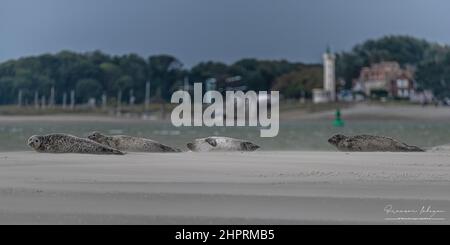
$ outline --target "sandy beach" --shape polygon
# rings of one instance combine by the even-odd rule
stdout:
[[[0,116],[2,141],[0,156],[0,224],[450,224],[450,152],[446,146],[435,152],[413,153],[350,153],[336,152],[326,143],[326,139],[335,132],[327,126],[334,116],[334,110],[306,114],[296,111],[282,113],[282,120],[297,122],[284,124],[277,139],[252,138],[249,130],[185,129],[171,128],[169,124],[157,124],[143,119],[87,115]],[[94,129],[101,130],[111,134],[123,133],[150,137],[184,149],[185,143],[196,137],[218,133],[230,136],[250,138],[263,146],[261,151],[249,153],[197,153],[187,152],[172,154],[129,153],[123,156],[35,153],[23,143],[30,135],[54,132],[69,132],[81,136]],[[410,106],[386,106],[359,105],[341,110],[348,126],[339,130],[352,134],[360,132],[393,135],[409,143],[423,146],[428,138],[428,146],[449,144],[447,123],[450,118],[450,108]],[[322,151],[291,150],[297,146],[312,149],[330,149]],[[287,149],[291,151],[279,151],[273,149]]]
[[[183,153],[161,154],[130,153],[124,156],[112,156],[69,154],[49,154],[27,151],[25,152],[0,152],[0,224],[450,224],[450,152],[404,153],[364,153],[279,151],[271,152],[235,153]],[[398,211],[407,210],[412,211],[407,213],[387,213],[389,209]]]

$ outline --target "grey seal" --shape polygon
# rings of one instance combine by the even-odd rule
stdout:
[[[251,142],[244,140],[226,137],[221,137],[213,136],[210,137],[195,139],[193,143],[188,143],[187,146],[191,151],[201,152],[218,151],[254,151],[260,148],[259,146]]]
[[[133,152],[180,152],[180,150],[165,145],[153,140],[144,138],[130,136],[124,135],[118,135],[108,136],[95,131],[88,135],[88,139],[92,140],[101,144],[103,144],[116,149],[121,150]]]
[[[434,152],[450,152],[450,144],[445,144],[447,145],[441,145],[433,147],[430,149],[429,150],[429,151]]]
[[[366,135],[346,136],[341,134],[337,134],[328,139],[328,142],[336,147],[340,151],[350,151],[373,152],[379,151],[384,152],[423,152],[424,150],[416,146],[411,146],[388,137],[382,136]]]
[[[37,152],[56,153],[77,153],[100,154],[112,154],[123,155],[124,153],[118,150],[98,143],[88,139],[82,138],[67,134],[50,134],[46,135],[33,135],[28,139],[27,144]]]

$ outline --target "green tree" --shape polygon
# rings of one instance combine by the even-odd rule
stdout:
[[[102,76],[103,86],[106,88],[108,88],[108,92],[116,92],[112,89],[118,89],[116,88],[111,88],[110,84],[111,85],[122,76],[122,72],[121,68],[117,65],[113,63],[109,62],[105,62],[100,64],[100,68],[102,72]]]
[[[14,92],[15,91],[14,86],[15,88],[15,81],[14,77],[8,77],[4,76],[6,77],[0,77],[0,104],[7,104],[14,103],[12,102],[16,99],[14,97],[16,96]]]
[[[430,50],[433,48],[434,44],[430,43],[425,40],[407,36],[403,36],[387,36],[377,39],[370,39],[361,44],[355,45],[350,52],[344,52],[337,54],[336,61],[336,72],[338,77],[343,79],[347,82],[346,87],[349,88],[353,79],[357,77],[362,67],[369,66],[374,63],[378,63],[382,61],[397,61],[401,66],[408,65],[415,66],[426,60],[432,59]]]
[[[122,55],[117,62],[120,67],[122,71],[122,76],[125,75],[131,78],[132,84],[128,87],[134,89],[134,94],[137,103],[141,103],[144,101],[145,93],[145,85],[149,78],[148,73],[148,69],[147,64],[145,59],[135,54],[131,54],[127,55]]]
[[[302,64],[296,63],[291,63],[284,60],[276,61],[263,60],[251,59],[242,59],[233,64],[230,68],[230,74],[235,75],[240,75],[247,86],[249,90],[269,90],[274,83],[276,78],[281,75],[292,71]]]
[[[168,55],[158,55],[154,56],[150,56],[148,59],[148,74],[153,85],[155,85],[160,92],[161,97],[165,100],[169,101],[172,93],[176,88],[175,86],[182,78],[183,73],[182,68],[183,64],[179,60],[172,56]]]
[[[323,70],[321,66],[312,66],[308,67],[302,67],[297,70],[288,73],[278,77],[272,89],[280,91],[280,94],[286,98],[298,98],[302,96],[311,97],[311,93],[312,89],[321,87],[323,78]]]
[[[124,92],[129,89],[133,88],[133,79],[129,76],[127,75],[123,75],[125,76],[122,76],[118,79],[113,82],[112,87],[113,87],[115,91],[121,90]]]
[[[94,98],[98,100],[101,96],[103,90],[102,86],[99,81],[92,79],[88,78],[86,79],[82,79],[78,81],[77,81],[75,89],[76,91],[77,100],[80,102],[87,102],[90,98]]]
[[[431,89],[436,97],[441,98],[441,99],[446,97],[450,98],[450,53],[448,53],[445,58],[441,61],[430,61],[423,64],[419,65],[416,73],[416,79],[421,87],[425,89]]]

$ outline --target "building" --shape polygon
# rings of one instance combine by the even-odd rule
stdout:
[[[407,76],[402,75],[392,81],[391,83],[391,87],[390,89],[392,97],[399,98],[405,98],[403,99],[409,98],[414,92],[414,83],[412,79],[407,77]]]
[[[413,69],[409,68],[404,69],[396,62],[391,61],[389,62],[384,62],[373,64],[369,67],[363,67],[358,78],[354,82],[353,90],[356,92],[360,92],[370,97],[389,97],[407,99],[414,93],[415,86]]]
[[[321,103],[332,102],[336,101],[336,90],[335,67],[335,55],[329,51],[329,47],[323,55],[323,70],[324,70],[323,89],[319,88],[313,89],[313,103]]]
[[[335,73],[335,55],[329,51],[329,48],[326,53],[323,54],[324,78],[324,89],[328,94],[329,100],[331,101],[335,101],[336,99],[336,94]]]

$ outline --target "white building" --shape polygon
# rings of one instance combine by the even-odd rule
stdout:
[[[313,102],[314,103],[316,104],[321,103],[325,103],[329,102],[329,96],[327,92],[324,89],[318,88],[312,90]]]
[[[324,74],[323,85],[323,89],[313,89],[313,103],[321,103],[332,102],[336,101],[336,92],[335,69],[335,55],[328,50],[323,54],[323,66]]]
[[[329,99],[329,101],[335,101],[336,99],[336,95],[335,74],[335,55],[328,50],[327,51],[327,52],[323,54],[324,77],[324,90],[328,93]]]

